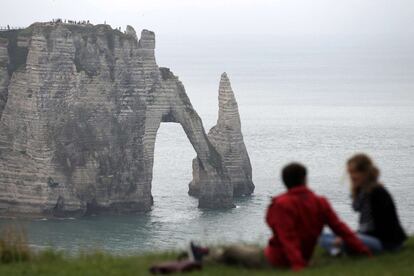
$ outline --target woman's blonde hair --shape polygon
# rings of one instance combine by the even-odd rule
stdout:
[[[357,172],[363,173],[367,175],[367,180],[365,184],[357,190],[352,191],[353,196],[356,196],[357,193],[362,190],[366,192],[370,192],[374,187],[380,184],[378,180],[380,175],[380,171],[375,165],[371,158],[368,155],[362,153],[356,154],[349,159],[348,158],[347,165],[352,166]]]

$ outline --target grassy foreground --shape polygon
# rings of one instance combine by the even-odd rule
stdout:
[[[109,255],[103,253],[83,254],[73,257],[51,251],[46,251],[34,255],[26,260],[19,260],[6,263],[0,263],[0,275],[149,275],[148,269],[151,265],[160,261],[174,259],[177,253],[150,254],[122,257]],[[392,254],[385,254],[372,258],[352,258],[346,257],[334,258],[330,258],[318,251],[315,255],[312,266],[300,273],[300,275],[410,275],[414,275],[414,236],[407,243],[404,249],[400,252]],[[202,271],[189,273],[192,275],[269,275],[280,274],[287,275],[292,274],[299,275],[286,270],[249,270],[239,267],[227,267],[219,265],[204,267]]]

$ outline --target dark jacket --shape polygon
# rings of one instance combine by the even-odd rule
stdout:
[[[393,200],[389,192],[382,186],[378,184],[369,194],[369,200],[370,200],[372,216],[374,224],[374,229],[368,232],[367,234],[377,237],[382,243],[384,248],[390,250],[394,249],[402,245],[402,243],[408,238],[402,227],[400,223],[395,205]]]

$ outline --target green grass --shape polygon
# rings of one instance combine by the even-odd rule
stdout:
[[[80,254],[72,257],[53,251],[44,251],[33,256],[27,261],[14,262],[5,264],[0,264],[0,275],[148,275],[148,268],[153,264],[161,261],[174,259],[177,253],[157,253],[132,256],[113,256],[101,253]],[[410,275],[414,275],[414,238],[411,238],[407,243],[404,249],[400,252],[392,254],[385,254],[372,258],[351,258],[347,257],[335,258],[327,257],[318,250],[310,267],[298,274],[301,275]],[[194,272],[189,275],[271,275],[280,274],[287,275],[291,274],[298,275],[287,270],[274,270],[270,269],[262,270],[250,270],[238,267],[228,267],[220,265],[211,265],[198,272]]]

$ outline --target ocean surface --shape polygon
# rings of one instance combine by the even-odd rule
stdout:
[[[76,219],[52,220],[42,219],[17,221],[27,229],[31,245],[38,248],[51,247],[74,252],[91,248],[105,250],[118,254],[156,250],[184,248],[190,240],[212,243],[244,241],[265,244],[270,233],[264,222],[264,214],[271,196],[284,191],[279,175],[281,167],[291,161],[301,161],[309,167],[309,185],[315,191],[328,197],[341,217],[355,229],[358,216],[351,210],[348,183],[345,173],[345,160],[355,152],[365,152],[372,156],[382,171],[381,180],[394,196],[402,222],[409,233],[414,232],[414,42],[401,37],[288,37],[247,35],[243,36],[202,36],[158,35],[157,40],[157,61],[160,66],[170,67],[183,82],[191,100],[202,119],[207,131],[217,120],[218,104],[217,99],[220,73],[228,72],[238,102],[245,142],[252,162],[255,191],[253,196],[236,200],[237,208],[225,211],[206,211],[197,209],[197,200],[187,195],[188,184],[192,177],[191,160],[196,155],[179,124],[163,123],[157,136],[152,190],[155,202],[152,211],[141,215],[112,217],[100,216]],[[0,224],[10,223],[10,220],[1,220]]]

